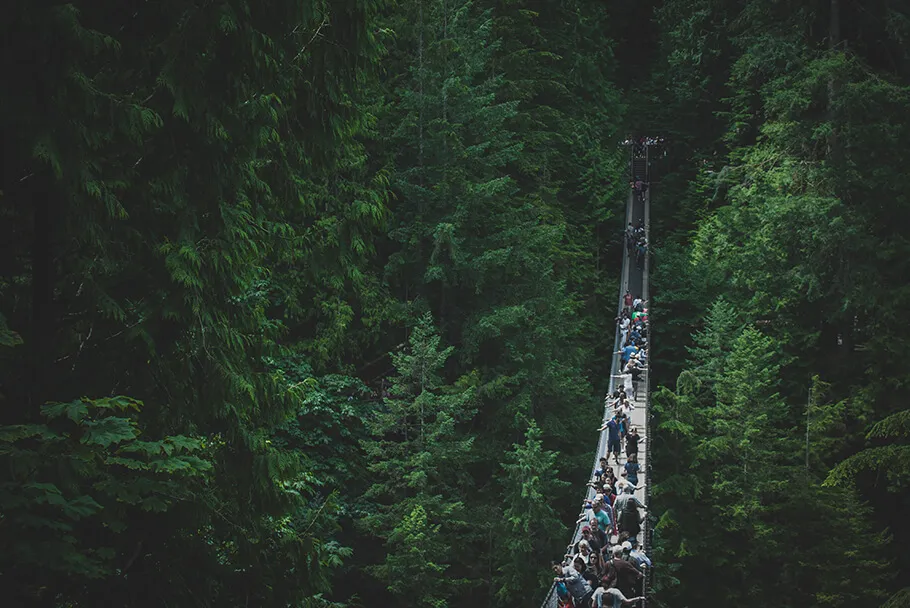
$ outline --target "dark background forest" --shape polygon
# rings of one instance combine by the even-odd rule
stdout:
[[[587,476],[610,368],[628,175],[627,134],[663,135],[667,154],[652,162],[652,519],[656,606],[910,606],[910,408],[910,229],[910,0],[632,0],[594,1],[341,0],[13,1],[4,11],[0,113],[0,599],[3,606],[69,607],[537,606],[553,576],[546,568],[565,546]]]

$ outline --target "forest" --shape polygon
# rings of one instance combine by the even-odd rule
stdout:
[[[629,182],[628,136],[660,134],[667,154],[653,161],[650,190],[651,496],[653,583],[646,605],[657,607],[910,607],[910,228],[910,113],[910,0],[157,0],[12,0],[1,23],[0,146],[0,604],[5,607],[500,608],[541,605],[572,529],[590,465],[610,374]]]

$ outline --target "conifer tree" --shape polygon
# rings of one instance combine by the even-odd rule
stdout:
[[[415,597],[424,597],[442,607],[458,586],[459,580],[438,576],[448,568],[446,560],[465,525],[465,506],[460,497],[467,486],[465,467],[470,463],[473,437],[464,432],[463,425],[473,417],[474,388],[461,384],[453,386],[444,383],[441,373],[446,361],[453,353],[454,347],[442,348],[430,314],[426,312],[413,328],[407,349],[391,355],[397,371],[391,382],[391,396],[384,400],[384,406],[367,421],[373,439],[363,442],[373,482],[366,494],[375,500],[375,507],[361,522],[363,529],[385,541],[387,552],[384,563],[372,569],[404,605],[410,605]]]
[[[547,556],[556,552],[568,533],[552,503],[560,488],[569,485],[558,478],[557,462],[558,454],[543,448],[542,433],[533,420],[525,433],[524,444],[514,444],[503,465],[504,473],[503,511],[502,522],[496,530],[497,575],[494,584],[501,605],[513,605],[518,597],[528,601],[528,591],[533,590],[547,590]]]
[[[787,404],[781,397],[779,370],[785,361],[779,344],[750,325],[740,330],[726,347],[717,339],[723,327],[727,335],[736,331],[734,315],[713,316],[715,323],[695,335],[693,370],[680,374],[677,396],[664,389],[652,400],[660,421],[658,432],[670,434],[673,462],[659,451],[654,464],[666,470],[659,476],[652,501],[666,505],[655,527],[659,554],[671,561],[671,573],[658,575],[658,594],[695,603],[733,602],[746,606],[762,606],[771,588],[793,589],[779,598],[780,603],[793,607],[840,598],[871,606],[882,597],[881,587],[889,565],[864,554],[863,546],[887,546],[887,537],[874,529],[867,517],[868,511],[853,492],[837,493],[822,488],[818,467],[807,468],[802,449],[802,436],[794,432]],[[690,578],[695,570],[715,573],[713,586],[691,585]],[[704,374],[704,362],[716,355],[711,375]],[[817,435],[809,450],[820,450],[825,439]],[[721,302],[712,311],[734,312],[728,304]],[[839,531],[836,542],[821,542],[835,529]],[[714,384],[711,392],[703,389],[701,377]],[[775,565],[769,569],[768,556],[774,556]]]
[[[721,298],[712,303],[706,313],[703,329],[693,335],[694,345],[689,349],[690,361],[689,371],[697,376],[700,382],[713,389],[714,385],[724,377],[724,364],[740,326],[737,317],[738,313],[732,304]]]
[[[3,313],[29,350],[24,358],[2,353],[3,424],[37,423],[47,402],[71,403],[83,395],[127,395],[146,404],[135,431],[161,438],[192,436],[205,443],[212,469],[201,489],[187,475],[173,510],[137,514],[111,537],[106,559],[121,566],[91,578],[65,577],[30,587],[59,590],[60,605],[178,605],[199,602],[257,605],[297,605],[328,589],[325,566],[338,560],[326,539],[332,532],[331,506],[314,505],[318,481],[307,475],[301,453],[273,444],[271,435],[297,411],[299,396],[268,371],[268,360],[278,354],[291,300],[317,301],[302,317],[316,326],[305,347],[324,361],[346,344],[336,334],[345,316],[346,279],[357,283],[359,251],[370,249],[364,239],[382,216],[383,191],[369,198],[362,188],[343,191],[335,176],[356,174],[358,146],[354,139],[370,120],[362,105],[350,102],[359,87],[369,82],[378,47],[374,34],[375,3],[279,2],[265,4],[231,0],[220,4],[76,2],[60,5],[14,2],[2,24],[6,80],[32,79],[36,87],[6,87],[0,95],[5,166],[1,175],[3,260],[1,287]],[[102,470],[126,489],[144,479],[128,460]],[[88,456],[78,442],[60,442],[62,460]],[[92,517],[78,523],[75,536],[96,534]],[[332,290],[318,285],[329,271],[335,274]],[[25,74],[24,56],[41,68]],[[170,455],[175,448],[164,440],[159,449]],[[25,581],[4,576],[13,587]]]

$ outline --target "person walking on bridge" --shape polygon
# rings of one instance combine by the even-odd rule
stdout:
[[[638,474],[640,470],[640,467],[637,460],[637,453],[632,453],[627,456],[627,461],[624,466],[627,480],[633,484],[638,486]]]
[[[638,390],[642,374],[645,369],[644,365],[641,362],[637,352],[636,354],[632,356],[623,370],[625,374],[629,374],[631,378],[632,392],[632,399],[638,401]]]
[[[620,532],[627,532],[633,537],[638,535],[641,530],[641,517],[639,512],[639,508],[647,511],[647,507],[642,503],[632,494],[633,490],[632,486],[626,485],[623,490],[623,494],[617,497],[614,503],[614,511],[618,528]]]
[[[594,554],[601,554],[605,544],[604,540],[599,535],[595,535],[593,529],[588,525],[582,526],[582,539],[587,542],[589,547]],[[578,542],[580,553],[580,545],[581,541]],[[595,528],[600,529],[596,525]]]
[[[642,440],[637,428],[633,426],[626,435],[626,452],[627,460],[633,455],[637,455],[639,451],[639,444]]]
[[[602,581],[605,588],[609,588],[615,586],[626,596],[632,596],[637,583],[643,579],[643,574],[630,563],[623,560],[622,555],[623,549],[621,545],[617,545],[613,547],[613,558],[606,565],[607,574]]]
[[[631,537],[626,543],[622,543],[625,551],[627,542],[629,544],[629,561],[641,571],[645,568],[652,568],[652,562],[645,552],[638,549],[638,542],[635,537]]]
[[[621,360],[623,367],[627,364],[633,354],[638,352],[638,347],[631,343],[627,343],[621,350],[614,353],[615,354],[621,354]]]
[[[611,419],[603,424],[598,430],[599,433],[607,429],[608,433],[607,458],[612,454],[617,465],[619,465],[619,458],[621,449],[622,427],[622,420],[617,412]]]
[[[639,596],[628,599],[617,587],[599,587],[594,593],[592,597],[592,605],[598,608],[619,608],[636,604],[638,602],[645,599],[644,596]]]

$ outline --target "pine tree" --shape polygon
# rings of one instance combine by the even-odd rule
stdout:
[[[383,580],[402,605],[410,605],[414,598],[426,597],[435,606],[443,606],[459,585],[460,580],[436,576],[448,568],[445,560],[465,526],[465,505],[459,498],[468,484],[464,468],[470,463],[473,437],[464,433],[463,425],[473,417],[474,388],[463,384],[454,386],[445,384],[440,373],[447,359],[452,355],[453,347],[440,348],[441,339],[436,333],[431,315],[422,316],[412,331],[407,350],[392,355],[397,373],[391,384],[391,397],[384,399],[384,406],[367,421],[374,439],[363,442],[374,482],[366,494],[375,500],[375,507],[361,522],[363,528],[386,542],[387,554],[383,564],[373,568],[374,573]]]
[[[497,597],[502,605],[513,605],[517,597],[528,601],[528,591],[534,589],[543,591],[547,589],[547,556],[555,554],[568,533],[552,503],[553,497],[559,495],[558,489],[570,485],[558,479],[557,461],[558,453],[543,449],[542,432],[532,420],[527,429],[524,444],[514,444],[503,465],[503,519],[496,532],[498,561],[497,574],[494,584]]]
[[[730,303],[723,299],[719,299],[712,303],[707,312],[704,323],[704,329],[694,334],[693,338],[695,345],[689,349],[690,361],[690,371],[696,374],[700,382],[713,386],[724,377],[724,364],[733,342],[740,328],[740,324],[737,318],[738,312]]]
[[[439,536],[442,525],[429,523],[426,511],[420,504],[416,504],[413,508],[394,528],[389,535],[388,542],[389,554],[384,565],[375,569],[378,575],[389,582],[389,590],[402,599],[402,605],[423,606],[430,606],[434,608],[444,608],[448,605],[447,597],[451,592],[451,583],[444,582],[447,565],[438,563],[444,559],[448,548]]]
[[[828,379],[833,403],[821,404],[810,398],[808,446],[793,448],[804,454],[802,473],[813,485],[834,466],[828,480],[847,491],[853,484],[901,540],[882,551],[883,562],[907,540],[900,513],[907,507],[869,473],[884,469],[899,488],[906,478],[899,407],[906,399],[906,333],[892,307],[906,308],[904,283],[895,274],[907,271],[905,241],[896,228],[908,215],[903,167],[908,154],[905,126],[883,126],[907,108],[907,63],[896,49],[904,35],[884,24],[906,21],[906,3],[783,2],[770,8],[766,3],[684,0],[663,3],[658,12],[663,48],[651,91],[670,90],[669,100],[661,100],[660,117],[680,142],[675,180],[664,189],[665,212],[658,241],[674,236],[690,253],[679,274],[663,273],[660,293],[678,294],[690,303],[721,296],[735,305],[742,320],[755,321],[782,346],[779,392],[790,414],[782,423],[796,430],[805,426],[806,377]],[[825,505],[829,497],[813,488],[805,499],[834,522],[842,515]],[[705,285],[703,294],[682,294],[692,284]],[[796,481],[798,472],[787,469],[776,475]],[[894,591],[907,585],[907,580],[894,583]],[[893,569],[907,571],[903,561]],[[878,40],[877,50],[866,42]]]
[[[667,433],[672,454],[658,453],[654,466],[661,467],[652,502],[665,506],[655,527],[659,555],[670,561],[670,573],[658,576],[658,594],[693,603],[733,602],[746,606],[762,606],[772,589],[785,589],[777,598],[782,605],[795,606],[853,601],[870,607],[880,600],[887,566],[862,550],[867,545],[886,546],[888,539],[872,527],[867,510],[853,492],[835,493],[821,487],[818,466],[806,467],[801,437],[790,425],[790,410],[780,394],[780,369],[784,361],[779,343],[750,326],[741,329],[726,348],[717,339],[718,325],[731,326],[732,315],[720,319],[695,336],[696,366],[712,355],[718,357],[713,368],[713,391],[705,391],[698,370],[704,371],[704,364],[680,375],[678,396],[663,390],[653,400],[661,433]],[[712,586],[691,585],[688,578],[706,570],[714,574]],[[813,454],[823,449],[827,439],[817,434],[809,448]],[[831,530],[840,531],[833,542],[818,540],[830,538]],[[715,309],[730,309],[725,303]]]

